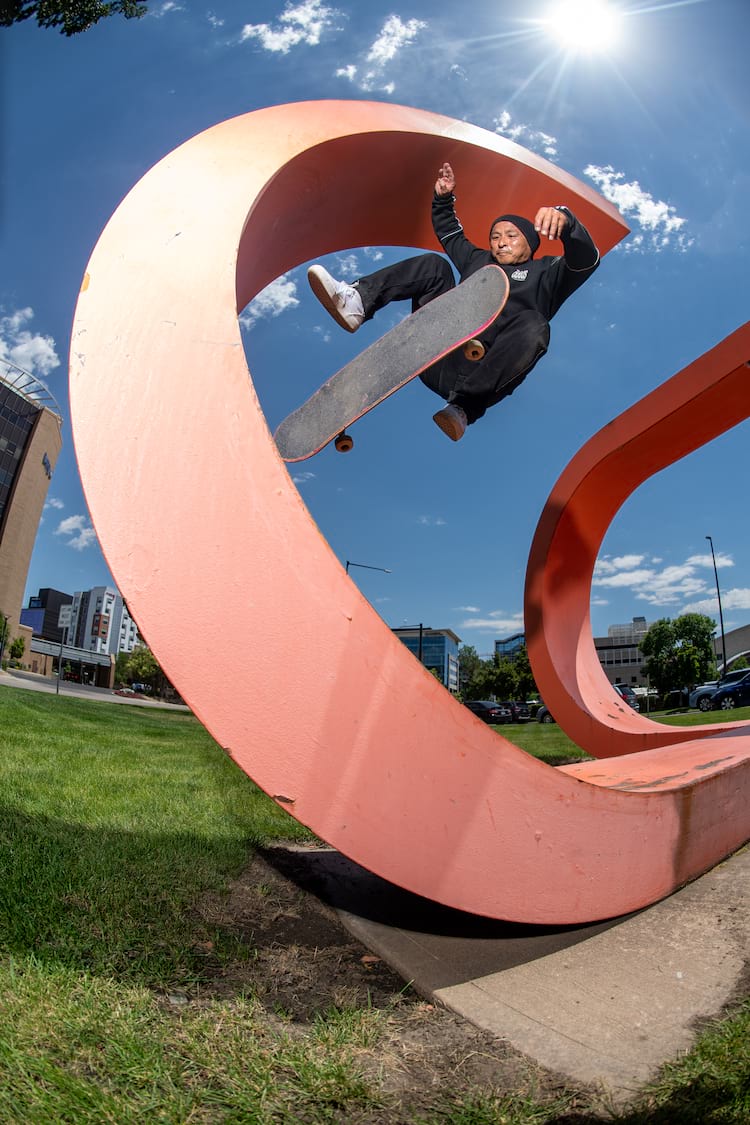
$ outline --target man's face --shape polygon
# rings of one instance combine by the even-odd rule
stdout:
[[[511,221],[503,220],[493,226],[490,237],[490,251],[494,259],[501,265],[507,265],[525,262],[531,258],[531,250],[525,237]]]

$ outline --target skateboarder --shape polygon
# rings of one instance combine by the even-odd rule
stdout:
[[[448,403],[434,415],[434,422],[454,442],[492,406],[514,391],[547,350],[550,335],[549,322],[563,303],[597,268],[600,256],[589,234],[566,206],[541,206],[533,222],[517,214],[501,214],[490,226],[488,250],[477,247],[466,238],[455,211],[455,175],[449,163],[442,164],[435,185],[432,206],[433,229],[462,282],[483,266],[497,264],[507,273],[511,293],[498,321],[481,335],[487,353],[479,363],[466,359],[459,349],[422,373],[421,380]],[[339,325],[353,333],[380,309],[395,300],[411,299],[413,311],[456,286],[450,263],[439,254],[427,253],[395,263],[350,284],[336,279],[320,265],[311,265],[307,274],[314,293]],[[564,256],[534,259],[541,237],[562,239]]]

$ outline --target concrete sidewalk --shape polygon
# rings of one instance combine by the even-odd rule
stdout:
[[[296,862],[303,857],[308,889],[336,909],[347,930],[422,993],[510,1043],[545,1066],[581,1082],[601,1084],[619,1100],[631,1096],[665,1064],[691,1047],[699,1021],[717,1015],[730,998],[750,989],[750,847],[746,847],[712,871],[660,903],[623,919],[582,927],[546,928],[496,922],[444,908],[395,887],[329,849],[294,849]],[[264,854],[273,864],[275,848]]]

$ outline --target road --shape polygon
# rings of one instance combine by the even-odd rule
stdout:
[[[60,686],[59,695],[68,697],[72,697],[94,702],[118,703],[150,708],[164,708],[175,710],[189,711],[188,707],[182,704],[173,704],[155,700],[118,695],[111,689],[79,684],[65,680]],[[5,671],[0,671],[0,686],[7,686],[37,691],[50,694],[57,694],[57,681],[36,674],[16,669],[9,669]]]

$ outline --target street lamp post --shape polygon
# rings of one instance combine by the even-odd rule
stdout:
[[[710,544],[716,585],[722,647],[722,655],[723,663],[722,674],[726,673],[727,663],[725,637],[721,599],[718,575],[712,538],[709,534],[705,536]]]
[[[401,626],[401,630],[418,631],[418,658],[420,663],[424,663],[423,656],[423,645],[425,628],[429,631],[430,627],[426,627],[421,623],[416,626]]]
[[[390,569],[375,566],[371,566],[367,564],[361,564],[347,560],[346,562],[345,569],[348,576],[350,567],[356,567],[376,570],[387,573],[391,573]]]

